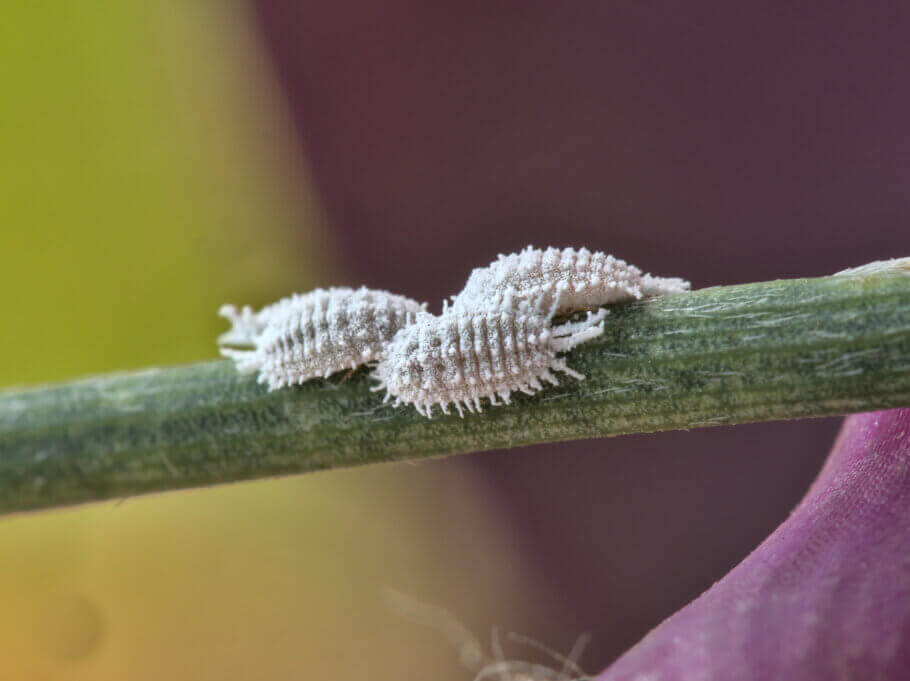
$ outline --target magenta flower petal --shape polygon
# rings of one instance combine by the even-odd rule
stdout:
[[[821,473],[792,515],[737,567],[697,599],[662,623],[603,673],[599,681],[669,681],[689,679],[826,681],[832,679],[910,679],[910,408],[849,416]]]

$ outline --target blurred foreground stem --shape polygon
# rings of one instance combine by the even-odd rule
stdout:
[[[482,415],[421,417],[414,409],[384,406],[363,369],[345,383],[338,377],[270,393],[225,361],[94,378],[68,384],[0,394],[0,514],[171,489],[369,463],[618,434],[838,414],[910,405],[910,262],[909,258],[875,264],[836,276],[721,287],[611,307],[604,335],[570,352],[569,365],[588,376],[582,383],[569,378],[533,397],[518,396],[510,406],[486,408]]]

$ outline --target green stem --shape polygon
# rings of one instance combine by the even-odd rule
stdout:
[[[819,416],[910,405],[910,260],[905,258],[830,277],[720,287],[611,307],[604,335],[569,353],[568,364],[588,377],[582,383],[568,378],[533,397],[518,396],[511,405],[487,408],[481,415],[421,417],[413,408],[384,406],[363,369],[350,379],[314,380],[300,387],[269,392],[249,376],[239,376],[229,361],[93,378],[69,384],[0,394],[0,513],[36,509],[149,492],[361,464],[518,446],[534,443],[703,426]]]

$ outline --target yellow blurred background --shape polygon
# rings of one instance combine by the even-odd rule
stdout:
[[[58,381],[85,374],[214,358],[214,339],[224,326],[214,313],[223,302],[261,304],[291,292],[334,283],[356,283],[356,273],[347,271],[298,159],[297,144],[247,8],[234,0],[99,0],[89,3],[42,3],[8,0],[0,11],[0,150],[0,308],[2,312],[0,387]],[[426,602],[458,603],[456,615],[486,642],[491,622],[520,631],[529,618],[543,618],[559,610],[526,570],[482,482],[434,465],[390,465],[138,498],[74,509],[0,519],[0,680],[98,679],[472,679],[443,635],[390,611],[380,596],[387,585]]]

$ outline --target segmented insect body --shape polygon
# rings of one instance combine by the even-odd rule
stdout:
[[[508,405],[512,391],[533,394],[542,388],[541,381],[558,384],[553,372],[558,371],[580,380],[585,377],[570,368],[556,355],[603,333],[601,322],[607,311],[590,312],[586,320],[553,327],[550,323],[556,306],[544,313],[538,298],[534,301],[523,301],[513,309],[466,312],[451,308],[439,316],[422,313],[414,324],[399,331],[387,347],[372,375],[380,382],[374,390],[387,390],[386,401],[395,398],[395,404],[413,404],[420,413],[430,417],[434,406],[438,404],[446,415],[451,403],[463,417],[463,406],[470,411],[481,411],[481,399],[487,398],[495,406],[499,397]]]
[[[240,310],[230,305],[223,306],[218,313],[232,322],[232,328],[218,339],[220,345],[253,346],[253,350],[221,349],[221,354],[235,360],[240,371],[246,373],[259,372],[259,382],[268,384],[270,390],[297,383],[319,376],[326,377],[339,370],[353,368],[376,359],[399,330],[414,322],[425,306],[411,299],[384,291],[338,287],[313,291],[288,297],[255,312],[247,306]]]
[[[530,246],[521,252],[501,256],[489,266],[473,270],[462,292],[453,298],[453,307],[460,310],[495,309],[506,305],[506,297],[510,295],[516,301],[539,297],[544,308],[550,306],[559,298],[556,314],[598,307],[602,305],[688,290],[690,283],[678,278],[662,278],[643,273],[639,268],[601,252],[592,252],[587,249],[536,249]]]

